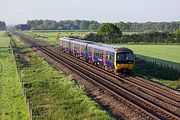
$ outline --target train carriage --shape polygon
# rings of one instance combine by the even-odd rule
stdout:
[[[70,48],[70,41],[73,39],[71,38],[63,37],[59,39],[59,41],[60,49],[65,52],[69,52]]]
[[[114,59],[114,56],[112,51],[105,47],[100,44],[89,44],[87,45],[88,53],[87,51],[88,57],[88,59],[93,62],[97,64],[105,67],[110,67],[108,68],[114,69],[113,63]]]
[[[79,57],[86,58],[87,54],[87,49],[86,51],[87,47],[86,49],[88,43],[82,42],[79,41],[74,39],[75,40],[71,40],[70,43],[70,50],[72,55]]]

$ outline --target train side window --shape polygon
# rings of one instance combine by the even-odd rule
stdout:
[[[100,58],[102,58],[102,52],[100,52]]]
[[[113,63],[114,59],[114,55],[115,54],[111,53],[111,60]]]
[[[85,47],[86,46],[82,45],[82,51],[85,51]]]
[[[106,59],[109,60],[110,56],[109,54],[106,54]]]
[[[88,48],[88,53],[92,52],[91,51],[91,48],[89,46]]]

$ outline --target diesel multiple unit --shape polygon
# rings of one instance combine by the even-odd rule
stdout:
[[[134,67],[134,58],[133,51],[127,48],[123,47],[109,45],[105,44],[82,40],[71,38],[65,37],[63,37],[59,39],[60,49],[61,50],[75,56],[85,60],[89,62],[102,67],[107,70],[108,70],[117,74],[122,73],[131,73]]]

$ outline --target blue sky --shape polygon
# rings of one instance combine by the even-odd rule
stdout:
[[[59,21],[60,20],[73,20],[77,19],[94,20],[101,22],[117,22],[121,21],[128,22],[136,22],[159,21],[180,21],[180,0],[0,0],[0,20],[6,21],[6,24],[13,24],[26,23],[27,20],[40,19],[50,19]]]

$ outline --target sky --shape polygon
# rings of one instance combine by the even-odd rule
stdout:
[[[49,19],[58,21],[61,20],[73,20],[77,19],[82,20],[94,20],[100,22],[100,23],[105,22],[117,22],[121,21],[128,22],[145,22],[149,21],[156,22],[168,21],[166,22],[175,21],[180,21],[180,0],[0,0],[0,20],[5,21],[7,25],[14,24],[20,24],[25,23],[29,20],[40,19]]]

